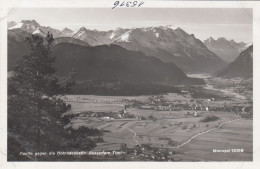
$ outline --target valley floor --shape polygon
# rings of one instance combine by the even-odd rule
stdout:
[[[252,109],[252,92],[247,87],[248,83],[244,83],[239,80],[235,83],[228,80],[212,77],[205,75],[191,75],[205,79],[207,85],[203,86],[206,92],[212,90],[216,93],[216,98],[193,98],[190,90],[181,94],[170,93],[162,95],[151,96],[112,96],[74,95],[67,96],[66,101],[72,105],[72,111],[69,113],[77,113],[77,116],[71,120],[70,126],[75,129],[83,126],[91,128],[96,128],[104,132],[102,137],[103,141],[97,143],[96,147],[93,151],[97,152],[108,151],[123,151],[123,146],[127,147],[127,152],[124,147],[124,155],[118,155],[120,159],[124,160],[145,161],[149,160],[172,161],[252,161],[253,157],[253,126],[252,113],[248,112]],[[104,156],[96,156],[97,160],[102,160],[108,157]]]

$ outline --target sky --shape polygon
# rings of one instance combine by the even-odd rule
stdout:
[[[204,40],[210,37],[212,37],[216,39],[220,37],[224,37],[230,40],[233,39],[238,42],[242,41],[245,42],[252,42],[253,34],[253,13],[252,9],[244,8],[138,8],[117,8],[112,10],[111,8],[13,8],[8,15],[8,20],[18,22],[22,20],[36,20],[41,26],[50,26],[57,29],[61,29],[65,27],[75,30],[83,26],[89,29],[106,30],[114,29],[118,27],[127,28],[153,26],[173,25],[181,28],[190,34],[194,34],[197,39]]]

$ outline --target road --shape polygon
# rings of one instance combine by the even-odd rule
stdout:
[[[136,145],[140,145],[139,144],[136,138],[135,138],[137,134],[136,133],[136,132],[129,128],[126,128],[133,133],[134,133],[133,139],[136,143]]]
[[[203,79],[205,81],[206,85],[207,86],[204,86],[205,89],[214,90],[216,90],[222,92],[226,95],[230,95],[235,97],[239,99],[245,100],[246,98],[246,97],[240,94],[233,91],[233,90],[226,88],[228,89],[221,89],[215,88],[211,83],[210,85],[209,79],[212,78],[211,75],[207,74],[188,74],[187,73],[188,77],[199,78]]]
[[[135,131],[129,128],[125,128],[127,129],[134,134],[133,139],[132,137],[133,141],[137,144],[135,145],[139,145],[139,143],[137,139],[135,138],[137,135]],[[108,123],[104,120],[104,121],[106,124]]]
[[[220,123],[218,127],[209,129],[203,132],[201,132],[195,135],[190,138],[185,142],[180,145],[173,147],[171,148],[180,148],[185,145],[187,144],[195,138],[199,136],[207,133],[214,130],[218,129],[224,124],[230,123],[234,121],[241,120],[241,118],[236,118],[238,119],[234,119],[224,122]]]

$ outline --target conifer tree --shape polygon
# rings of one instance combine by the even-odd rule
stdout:
[[[64,129],[63,126],[65,125],[62,120],[61,115],[70,108],[60,97],[62,95],[70,91],[72,86],[75,82],[74,77],[76,72],[72,72],[65,78],[60,78],[55,75],[56,70],[54,64],[56,59],[50,55],[51,51],[52,43],[54,41],[52,33],[48,33],[45,40],[41,36],[33,35],[25,40],[29,54],[21,57],[18,62],[12,77],[8,79],[8,132],[9,136],[19,135],[24,139],[28,141],[31,146],[38,150],[44,150],[53,148],[57,148],[54,139],[60,135]]]

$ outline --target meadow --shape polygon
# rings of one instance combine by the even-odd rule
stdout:
[[[95,151],[116,150],[120,150],[123,143],[129,148],[133,148],[137,145],[148,144],[153,147],[175,151],[174,157],[183,161],[236,161],[241,160],[248,161],[252,160],[252,151],[253,143],[252,138],[253,124],[252,119],[244,119],[237,115],[231,108],[236,106],[241,107],[252,107],[252,103],[241,94],[234,94],[234,91],[227,88],[216,89],[213,85],[217,83],[217,78],[207,82],[205,91],[212,90],[219,95],[227,96],[229,97],[219,98],[209,101],[209,99],[204,97],[193,98],[191,94],[169,93],[155,96],[151,95],[133,96],[106,96],[84,95],[70,95],[66,96],[67,101],[72,105],[71,113],[80,113],[88,111],[95,112],[109,112],[115,113],[122,112],[127,105],[126,113],[133,118],[117,118],[93,117],[79,116],[72,119],[70,124],[75,130],[81,126],[92,128],[96,128],[104,132],[102,137],[104,141],[96,144]],[[197,105],[204,109],[195,110],[193,109],[167,110],[161,111],[154,109],[141,109],[142,105],[155,105],[158,98],[164,101],[159,104],[167,103],[174,106],[185,105]],[[212,149],[243,149],[244,152],[230,153],[214,153]],[[221,111],[215,110],[205,110],[205,107],[213,108],[221,108]],[[217,117],[207,121],[202,121],[209,116]],[[226,82],[222,79],[220,85]],[[230,81],[225,81],[232,87]],[[226,104],[226,109],[223,108]],[[230,123],[222,124],[226,122]],[[233,121],[235,119],[238,121]]]

